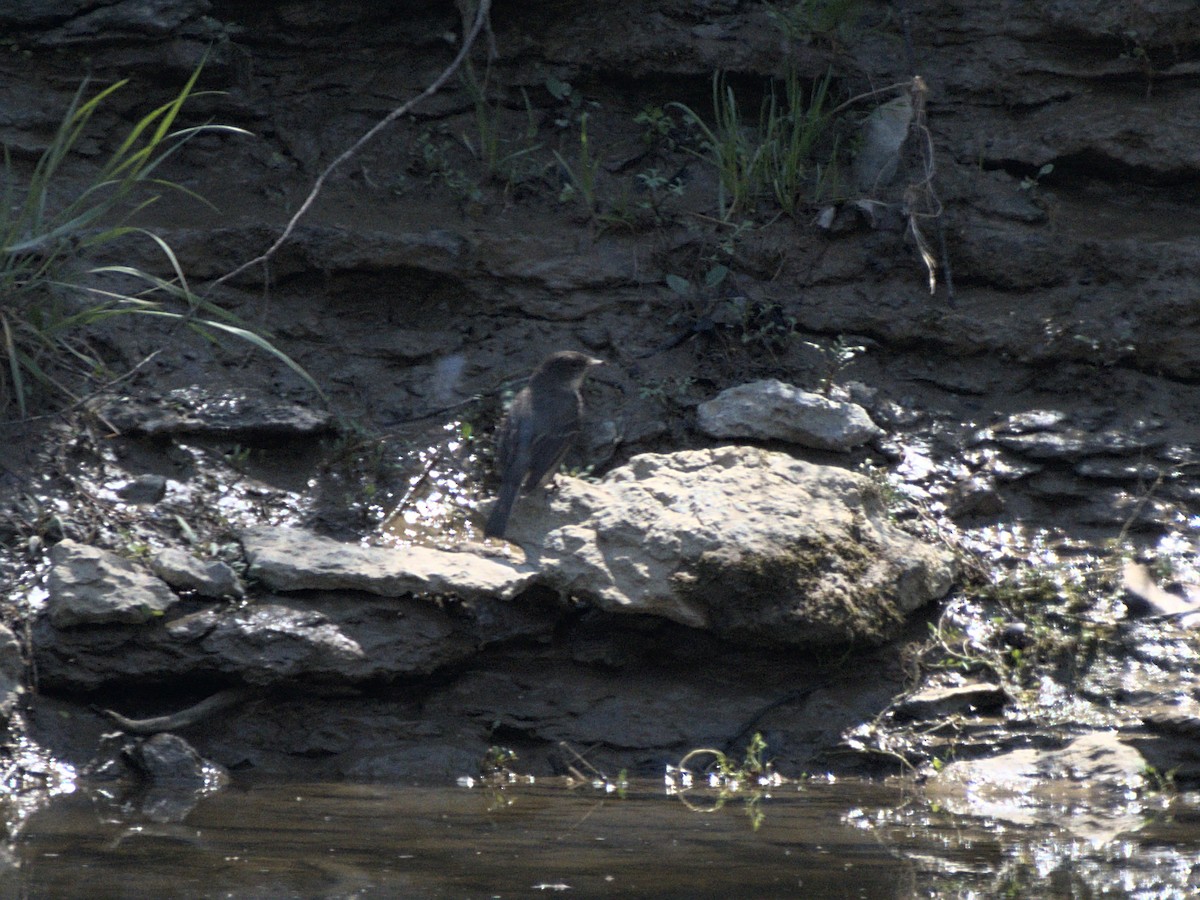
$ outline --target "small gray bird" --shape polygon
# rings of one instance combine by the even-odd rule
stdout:
[[[583,407],[580,388],[589,369],[604,362],[574,351],[559,351],[547,357],[532,374],[527,385],[517,394],[497,431],[496,466],[501,478],[499,496],[485,526],[485,536],[503,537],[514,503],[522,488],[526,493],[547,483],[553,476],[580,429]]]

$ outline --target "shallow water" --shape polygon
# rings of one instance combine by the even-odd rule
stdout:
[[[559,783],[485,788],[312,784],[238,786],[202,800],[176,824],[155,824],[146,816],[82,791],[56,800],[26,821],[14,844],[0,886],[4,897],[372,897],[473,898],[545,896],[557,892],[576,897],[978,897],[1191,896],[1200,884],[1200,813],[1194,798],[1177,797],[1118,839],[1097,845],[1050,826],[1021,827],[947,814],[913,788],[869,783],[816,781],[784,786],[751,803],[738,794],[720,804],[714,795],[668,796],[660,784],[641,783],[620,796],[585,787],[570,790]]]

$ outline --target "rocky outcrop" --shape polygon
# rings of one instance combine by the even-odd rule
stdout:
[[[790,644],[835,644],[864,640],[877,642],[894,633],[909,613],[949,590],[956,569],[952,553],[918,540],[892,524],[877,488],[864,476],[752,448],[729,448],[638,456],[597,483],[567,481],[546,505],[529,505],[514,516],[509,536],[532,550],[546,584],[606,611],[658,615],[733,640]]]
[[[470,658],[478,647],[517,636],[550,632],[570,604],[584,604],[606,613],[659,618],[711,632],[720,639],[757,645],[829,645],[883,641],[901,626],[908,614],[948,591],[956,571],[953,553],[915,538],[892,523],[876,487],[863,476],[752,448],[727,448],[638,457],[597,483],[565,478],[555,493],[527,498],[513,519],[510,535],[527,553],[523,562],[484,555],[476,544],[454,552],[414,546],[368,546],[335,541],[293,528],[255,527],[242,536],[252,579],[283,596],[256,596],[250,605],[234,609],[206,605],[168,616],[179,600],[164,584],[125,560],[65,541],[55,549],[50,616],[39,627],[35,644],[41,681],[57,687],[86,690],[142,678],[204,679],[265,685],[301,681],[349,684],[427,674]],[[99,614],[63,586],[77,582],[81,565],[89,567],[91,590],[105,597],[119,592],[125,606]],[[182,578],[185,567],[163,567],[164,553],[155,563],[178,586],[205,595],[223,593]],[[523,599],[550,591],[560,599],[559,610],[539,613]],[[136,619],[123,618],[125,608],[145,611]]]

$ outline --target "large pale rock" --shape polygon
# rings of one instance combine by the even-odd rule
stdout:
[[[710,630],[733,640],[774,643],[826,644],[883,640],[895,633],[907,614],[948,591],[957,570],[951,551],[926,543],[896,527],[876,486],[869,479],[842,469],[811,464],[783,454],[745,447],[639,455],[597,484],[560,478],[560,489],[548,500],[535,493],[516,509],[508,532],[541,568],[541,580],[562,593],[610,611],[654,615]]]
[[[728,389],[697,407],[697,424],[702,431],[713,437],[784,441],[816,449],[846,451],[880,436],[885,432],[873,423],[865,410],[856,404],[831,399],[772,379],[743,384]]]
[[[268,526],[246,530],[241,537],[250,566],[250,575],[275,590],[354,590],[385,596],[452,594],[464,599],[513,596],[528,586],[537,574],[536,568],[467,553],[449,552],[422,546],[386,547],[339,542],[300,529]]]
[[[50,621],[57,628],[85,625],[140,624],[163,615],[178,602],[178,598],[165,583],[123,557],[67,539],[54,546],[50,551],[51,569],[49,574],[47,607]]]

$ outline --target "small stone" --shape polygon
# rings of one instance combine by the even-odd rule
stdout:
[[[830,399],[772,379],[735,386],[723,391],[715,399],[699,404],[697,424],[708,435],[718,438],[748,438],[760,440],[780,440],[820,450],[846,451],[882,436],[884,432],[870,418],[866,411],[857,404]]]
[[[1013,622],[1006,625],[1001,632],[1000,639],[1003,646],[1010,648],[1023,650],[1032,645],[1033,639],[1029,632],[1027,624],[1023,622]]]
[[[1067,419],[1067,414],[1057,410],[1031,410],[1014,414],[1009,416],[995,426],[993,430],[998,433],[1015,434],[1025,434],[1033,432],[1044,432],[1059,428]]]
[[[157,503],[165,496],[167,485],[167,479],[163,476],[151,474],[143,474],[122,485],[116,492],[121,499],[131,503]]]
[[[144,776],[154,782],[169,782],[182,787],[189,785],[198,788],[208,784],[211,764],[206,761],[188,742],[174,734],[161,733],[139,742],[130,756],[131,761]]]
[[[995,482],[987,476],[976,474],[959,481],[951,488],[947,501],[949,515],[954,519],[971,516],[995,516],[1004,510],[1004,501],[997,491]]]
[[[235,572],[225,563],[217,560],[203,561],[184,551],[176,548],[168,548],[158,553],[152,561],[151,566],[153,572],[174,589],[193,591],[202,596],[213,598],[233,597],[238,598],[244,596],[244,588]]]
[[[987,683],[972,683],[953,687],[939,686],[929,687],[913,695],[897,706],[894,711],[897,718],[911,720],[941,719],[952,715],[990,713],[1000,711],[1009,699],[1002,687]]]

